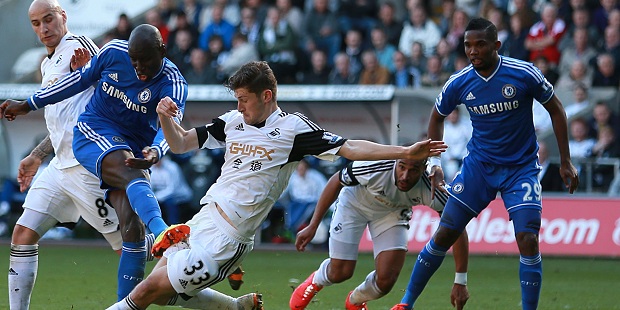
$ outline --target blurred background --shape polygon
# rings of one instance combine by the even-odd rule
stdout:
[[[559,158],[548,115],[540,103],[534,104],[534,120],[541,149],[544,219],[541,234],[541,251],[561,255],[620,257],[620,143],[616,140],[620,135],[620,9],[618,1],[602,0],[450,0],[153,0],[131,1],[58,0],[68,14],[68,28],[73,34],[89,36],[100,46],[113,39],[127,39],[134,26],[148,22],[158,28],[166,41],[168,57],[180,68],[190,85],[183,127],[203,126],[222,113],[236,107],[234,97],[220,85],[242,64],[251,60],[266,60],[272,66],[279,82],[278,102],[284,111],[301,111],[326,129],[350,138],[363,138],[382,143],[399,144],[423,139],[435,98],[450,75],[467,65],[462,43],[464,30],[469,18],[482,16],[497,24],[502,54],[535,63],[553,85],[569,116],[571,155],[579,170],[581,181],[578,193],[569,197],[557,173]],[[3,45],[0,61],[0,99],[24,99],[40,87],[39,65],[46,52],[29,25],[27,12],[31,1],[0,0],[0,41]],[[223,150],[199,150],[185,154],[169,154],[163,163],[153,168],[153,186],[167,220],[171,223],[187,221],[198,209],[198,201],[217,177],[223,160]],[[25,193],[20,193],[15,182],[18,163],[46,134],[43,113],[32,113],[15,122],[0,121],[0,238],[8,242],[15,221],[19,216]],[[308,220],[318,196],[312,190],[321,184],[315,177],[286,191],[259,232],[259,243],[266,246],[276,244],[290,247],[295,234]],[[468,226],[472,253],[517,253],[511,226],[500,200],[496,202]],[[448,180],[458,171],[471,130],[466,110],[458,110],[446,120],[445,140],[452,147],[441,159]],[[439,218],[428,209],[416,206],[410,232],[411,250],[415,251],[427,241]],[[88,225],[79,225],[72,231],[60,228],[50,231],[46,238],[64,240],[101,239]],[[309,170],[328,178],[347,163],[343,161],[330,163],[308,159],[306,171],[297,171],[302,180]],[[544,35],[554,35],[553,43],[541,49],[532,49],[530,42]],[[317,249],[326,248],[327,232],[325,228],[314,242]],[[364,250],[372,250],[366,235],[360,246]]]

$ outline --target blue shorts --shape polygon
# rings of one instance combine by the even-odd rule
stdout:
[[[541,187],[538,177],[540,166],[537,160],[521,165],[511,166],[491,164],[479,161],[471,156],[465,156],[460,173],[456,175],[449,189],[450,197],[443,212],[441,224],[446,227],[458,230],[464,229],[470,219],[479,215],[500,192],[505,207],[511,218],[516,211],[527,210],[525,216],[519,216],[520,222],[530,217],[540,219],[542,207],[541,198]],[[521,232],[523,226],[530,224],[514,222]]]
[[[94,174],[99,178],[102,189],[107,189],[111,187],[102,180],[101,171],[101,164],[104,157],[112,151],[121,150],[127,150],[133,153],[137,157],[142,157],[141,151],[141,147],[136,143],[125,138],[119,131],[105,123],[87,123],[78,121],[74,128],[73,149],[74,154],[79,163],[90,172]]]

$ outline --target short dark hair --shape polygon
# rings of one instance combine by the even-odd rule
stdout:
[[[225,82],[224,86],[233,91],[240,88],[247,88],[251,93],[258,94],[267,89],[271,90],[273,94],[273,100],[276,101],[277,87],[277,81],[273,72],[266,61],[253,61],[245,64],[239,69]]]
[[[470,20],[465,30],[466,31],[484,31],[487,39],[494,41],[498,41],[497,29],[495,25],[491,22],[484,18],[478,17]]]

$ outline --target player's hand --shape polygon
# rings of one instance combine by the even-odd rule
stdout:
[[[433,141],[429,139],[422,141],[418,142],[408,147],[408,159],[418,160],[425,159],[431,156],[438,156],[446,150],[448,146],[442,141]]]
[[[445,185],[444,174],[442,168],[439,166],[432,166],[429,175],[429,177],[431,181],[431,199],[434,199],[435,195],[435,191],[438,190],[443,192],[447,194],[447,189],[446,191]]]
[[[579,179],[577,171],[572,162],[568,161],[569,162],[563,162],[560,166],[560,175],[564,183],[565,187],[569,189],[569,193],[573,193],[577,188],[579,184]]]
[[[143,148],[142,152],[143,158],[137,158],[133,157],[131,158],[127,158],[125,161],[126,166],[137,169],[149,169],[153,165],[159,161],[159,154],[157,149],[148,146]]]
[[[451,304],[458,310],[462,310],[464,307],[470,296],[466,285],[456,284],[456,282],[453,286],[450,298],[451,298]]]
[[[160,117],[161,118],[172,118],[177,116],[180,112],[180,110],[177,105],[172,99],[168,97],[163,97],[160,101],[157,106],[156,111]]]
[[[72,55],[70,62],[71,70],[75,71],[87,64],[91,59],[91,56],[89,52],[86,48],[78,48],[74,50],[74,55]]]
[[[20,192],[24,192],[28,189],[42,162],[40,158],[35,156],[29,155],[21,160],[18,168],[17,181],[20,187]]]
[[[16,101],[18,100],[6,99],[0,106],[0,118],[5,118],[9,121],[13,121],[17,116],[21,115],[25,115],[31,111],[30,107],[26,101]]]
[[[318,226],[316,227],[309,225],[297,233],[296,238],[295,245],[297,250],[301,252],[305,251],[306,246],[314,237],[318,228]]]

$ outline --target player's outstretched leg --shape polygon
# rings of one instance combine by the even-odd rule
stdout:
[[[366,310],[368,309],[366,303],[367,302],[360,303],[362,304],[357,304],[351,301],[351,296],[353,292],[352,290],[347,296],[346,300],[345,301],[345,309],[348,310]]]
[[[303,282],[295,289],[290,299],[289,305],[291,310],[305,309],[308,305],[312,299],[323,287],[323,286],[313,283],[314,276],[316,272],[315,271]]]
[[[185,224],[176,224],[170,226],[166,229],[155,239],[152,250],[152,253],[155,258],[161,258],[165,250],[175,244],[185,240],[189,237],[190,233],[190,227]]]
[[[180,306],[184,308],[197,309],[227,309],[250,310],[263,310],[263,304],[262,295],[257,293],[251,293],[243,295],[237,298],[232,297],[217,291],[210,288],[207,288],[200,291],[194,296],[188,299],[176,295],[168,301],[167,305]]]
[[[239,290],[241,286],[244,282],[243,281],[243,277],[245,273],[242,269],[240,265],[234,272],[227,277],[230,287],[234,290]]]
[[[246,294],[241,296],[236,299],[236,304],[237,302],[238,309],[251,310],[263,310],[263,307],[262,294],[254,293],[249,293],[251,294]]]

